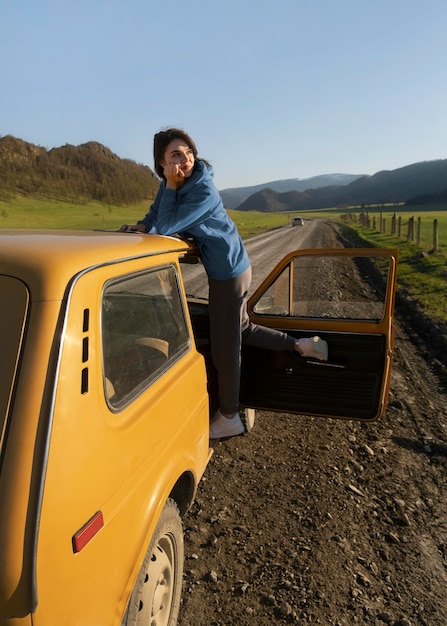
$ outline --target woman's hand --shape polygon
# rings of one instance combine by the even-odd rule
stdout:
[[[179,164],[173,163],[168,163],[164,168],[163,172],[166,179],[166,189],[173,189],[178,190],[184,183],[186,178],[185,175],[181,169]]]
[[[140,224],[130,225],[125,224],[120,227],[120,228],[118,232],[139,232],[146,233],[146,227],[144,224]]]

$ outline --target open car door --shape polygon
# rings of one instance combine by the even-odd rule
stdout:
[[[251,322],[285,331],[297,338],[318,335],[327,341],[329,350],[328,362],[324,362],[300,356],[297,352],[276,352],[244,346],[242,351],[241,404],[246,407],[310,415],[354,419],[369,421],[379,418],[384,412],[389,391],[394,342],[393,315],[396,284],[398,250],[337,248],[301,250],[288,254],[277,266],[251,297],[248,304]]]

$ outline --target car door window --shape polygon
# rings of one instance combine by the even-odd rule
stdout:
[[[258,315],[267,315],[288,316],[297,318],[359,320],[382,321],[385,312],[386,290],[389,259],[385,257],[365,256],[357,256],[353,257],[326,255],[322,252],[320,256],[306,255],[294,258],[275,279],[254,305],[252,310]]]
[[[105,393],[110,407],[115,410],[121,409],[141,393],[159,377],[190,348],[191,342],[181,297],[176,269],[172,266],[164,266],[153,270],[127,276],[108,282],[104,288],[101,319]]]

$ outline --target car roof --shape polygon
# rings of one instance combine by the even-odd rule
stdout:
[[[192,243],[175,237],[137,233],[128,233],[93,231],[31,230],[6,230],[0,230],[0,274],[13,276],[27,284],[31,292],[33,300],[61,299],[70,280],[79,273],[94,267],[119,261],[169,252],[180,253],[194,248]]]

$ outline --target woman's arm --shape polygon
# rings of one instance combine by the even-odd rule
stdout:
[[[120,232],[132,232],[155,233],[157,232],[156,226],[157,222],[158,207],[163,193],[164,184],[161,183],[155,199],[148,212],[143,219],[138,221],[137,224],[131,225],[123,224],[120,229]]]
[[[208,181],[203,181],[193,184],[191,188],[178,191],[166,188],[158,208],[158,213],[156,229],[158,233],[168,235],[187,231],[196,225],[202,223],[212,212],[221,201],[220,196],[214,185]]]

